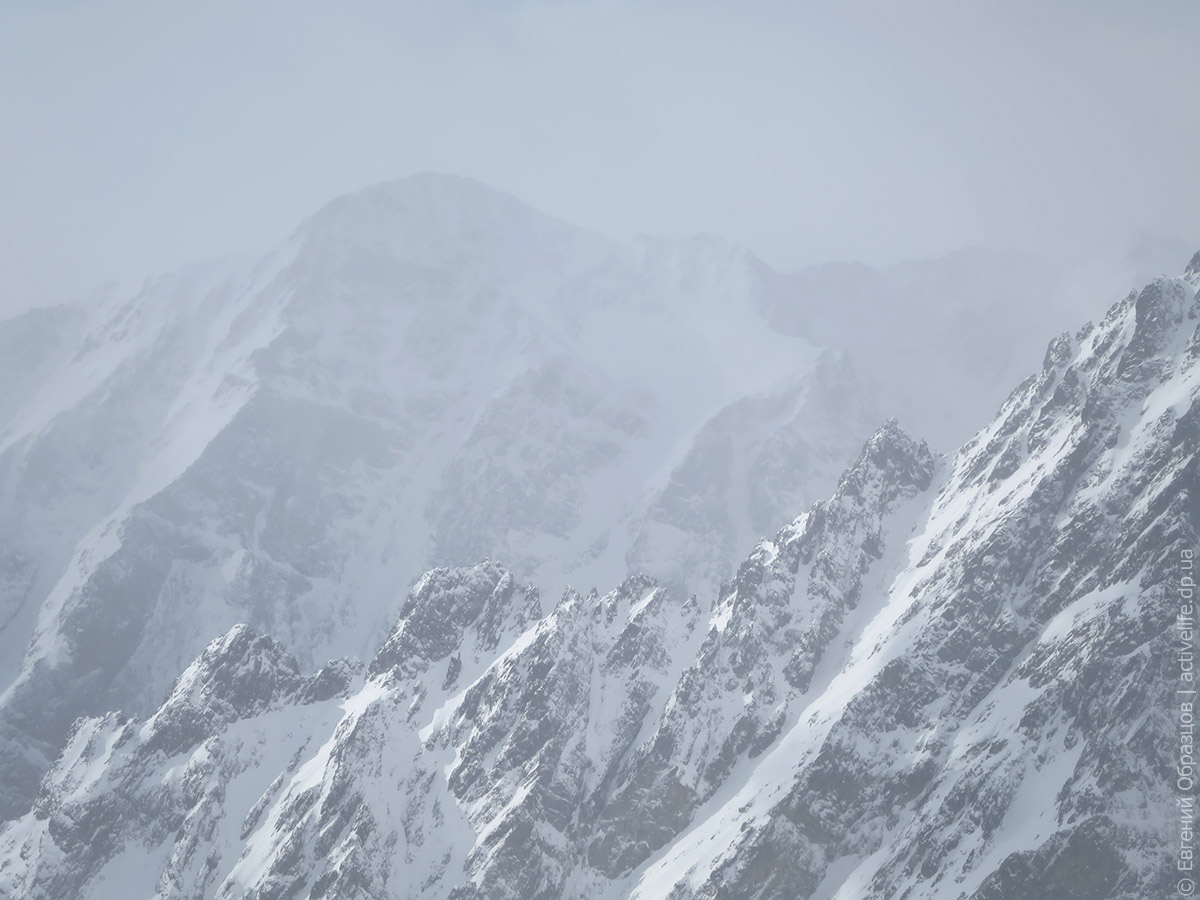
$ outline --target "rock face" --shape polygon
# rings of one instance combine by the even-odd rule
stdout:
[[[494,898],[954,898],[1099,897],[1138,900],[1173,890],[1176,724],[1168,696],[1177,678],[1178,585],[1200,547],[1200,299],[1200,260],[1181,279],[1163,279],[1115,304],[1101,322],[1051,342],[1042,370],[1015,389],[993,422],[950,459],[939,460],[891,420],[873,434],[829,495],[751,553],[711,603],[638,575],[606,594],[567,592],[545,613],[538,592],[496,563],[430,570],[409,592],[390,634],[366,669],[339,661],[307,676],[281,645],[240,625],[207,647],[145,720],[112,714],[79,720],[28,812],[0,831],[0,891],[15,897]]]

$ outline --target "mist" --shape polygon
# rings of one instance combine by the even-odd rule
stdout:
[[[1200,134],[1193,90],[1200,81],[1200,9],[1193,2],[910,4],[851,2],[819,7],[785,3],[665,2],[239,3],[165,5],[136,0],[9,4],[0,11],[0,311],[64,301],[106,280],[130,283],[193,259],[270,246],[331,196],[423,170],[469,175],[555,215],[614,237],[715,233],[742,243],[780,270],[838,259],[883,264],[978,246],[1029,251],[1072,263],[1123,258],[1134,246],[1190,246],[1200,234],[1200,179],[1193,161]]]
[[[1200,115],[1200,3],[1107,0],[805,3],[654,0],[11,2],[0,5],[0,898],[284,898],[443,900],[1141,899],[1195,893],[1194,557],[1200,550]]]

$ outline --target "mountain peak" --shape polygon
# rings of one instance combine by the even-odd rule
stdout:
[[[548,215],[503,192],[466,177],[428,173],[373,185],[334,199],[302,223],[296,233],[302,257],[341,277],[372,277],[392,286],[413,280],[413,268],[426,274],[438,273],[466,283],[490,283],[574,269],[582,261],[589,266],[612,250],[608,240]]]
[[[409,237],[480,231],[492,228],[511,228],[574,232],[580,230],[528,205],[510,194],[468,177],[429,172],[377,183],[339,196],[323,206],[301,226],[301,231],[310,235],[350,229],[347,236],[366,237],[361,228],[383,228],[385,235],[397,228],[417,229]]]
[[[412,206],[424,205],[431,208],[441,208],[491,205],[533,211],[531,207],[509,194],[470,177],[438,172],[423,172],[375,183],[355,191],[349,192],[327,203],[323,209],[330,209],[340,205],[382,203]]]
[[[494,650],[503,637],[515,638],[537,615],[536,593],[518,583],[506,568],[486,560],[476,567],[440,568],[426,573],[412,588],[401,612],[399,621],[369,667],[372,676],[393,670],[402,677],[412,677],[459,651],[469,642],[488,650]]]
[[[1145,287],[1138,293],[1134,302],[1134,331],[1122,361],[1122,367],[1126,368],[1145,361],[1165,351],[1184,338],[1179,332],[1193,298],[1184,283],[1177,279],[1160,278]]]
[[[295,659],[273,638],[256,633],[246,625],[238,624],[212,642],[176,681],[166,701],[148,723],[155,743],[172,753],[191,746],[222,724],[259,714],[296,690],[301,684],[299,667]]]
[[[854,481],[867,477],[868,472],[875,471],[887,473],[889,482],[916,486],[923,491],[931,483],[934,462],[933,456],[926,443],[913,438],[903,429],[895,418],[888,418],[867,441],[858,459],[843,476],[843,481]]]
[[[1194,287],[1200,288],[1200,249],[1193,256],[1185,270],[1183,278],[1187,281]]]
[[[299,679],[299,668],[295,659],[273,638],[258,634],[247,625],[239,624],[211,642],[202,654],[178,679],[168,700],[168,704],[186,701],[199,707],[240,707],[256,710],[268,701],[263,691],[274,691],[282,681],[291,684]]]

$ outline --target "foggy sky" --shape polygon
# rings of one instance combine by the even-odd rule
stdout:
[[[975,245],[1031,249],[1054,255],[1117,251],[1146,231],[1200,244],[1200,52],[1200,2],[1102,0],[806,4],[779,2],[557,0],[388,3],[381,0],[171,3],[131,0],[15,1],[0,5],[0,311],[57,300],[105,278],[132,279],[203,256],[271,244],[332,195],[427,169],[471,175],[561,217],[612,235],[717,233],[741,241],[781,269],[837,258],[884,262]]]

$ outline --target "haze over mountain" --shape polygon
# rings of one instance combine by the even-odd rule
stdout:
[[[779,275],[742,248],[711,238],[621,243],[567,225],[468,179],[426,174],[339,198],[305,221],[284,245],[262,258],[208,263],[150,281],[140,292],[23,314],[0,325],[8,385],[0,440],[4,694],[0,701],[7,812],[19,812],[78,715],[114,708],[148,712],[178,672],[213,636],[241,621],[273,634],[307,666],[329,657],[370,655],[394,619],[406,586],[431,565],[470,565],[490,556],[549,593],[618,583],[632,567],[685,592],[714,590],[758,539],[828,491],[887,411],[957,438],[983,421],[1036,333],[1028,324],[1056,311],[1038,298],[1057,287],[1035,261],[981,253],[890,271]],[[996,299],[978,320],[944,320],[939,305],[987,278]],[[1010,333],[1011,356],[974,353],[981,329]],[[911,349],[933,333],[939,349],[917,360]]]
[[[678,238],[700,231],[731,236],[782,271],[839,259],[880,265],[941,256],[967,245],[1019,249],[1070,265],[1112,265],[1142,232],[1191,241],[1200,229],[1200,189],[1192,150],[1200,141],[1200,118],[1190,114],[1200,67],[1194,44],[1200,10],[1192,0],[1060,0],[1052,4],[1018,0],[900,4],[887,0],[839,0],[833,3],[615,0],[433,0],[292,0],[286,6],[225,0],[166,5],[150,0],[0,3],[0,116],[8,138],[0,145],[0,314],[54,301],[112,278],[122,283],[202,257],[273,244],[326,199],[401,174],[433,169],[469,174],[569,220],[626,240],[641,232]],[[1141,287],[1132,284],[1098,281],[1093,293]]]
[[[424,175],[339,198],[266,257],[194,267],[89,305],[34,311],[0,325],[8,383],[0,445],[3,650],[1,889],[18,896],[577,898],[906,897],[1148,896],[1169,889],[1172,721],[1157,701],[1171,662],[1173,597],[1182,551],[1197,546],[1198,253],[1182,278],[1158,280],[1053,341],[1025,380],[1022,359],[1054,333],[1056,274],[1021,256],[976,253],[882,270],[838,267],[785,275],[720,239],[613,241],[563,223],[467,179]],[[973,317],[954,315],[953,297],[985,297]],[[974,432],[955,454],[938,449]]]
[[[839,396],[860,404],[851,370],[803,339],[768,328],[761,272],[748,252],[715,240],[618,244],[541,215],[515,200],[462,178],[421,176],[341,198],[307,220],[284,246],[262,259],[206,264],[149,282],[136,296],[21,315],[0,328],[12,370],[0,454],[3,489],[3,729],[6,803],[25,803],[78,713],[111,708],[150,709],[180,669],[212,636],[243,620],[276,634],[305,661],[372,652],[394,619],[406,587],[431,564],[469,564],[491,555],[557,591],[568,581],[589,586],[621,578],[636,540],[639,562],[668,580],[706,584],[725,575],[767,520],[827,489],[874,421],[873,414],[843,419]],[[706,454],[725,451],[738,403],[757,405],[775,430],[747,437],[745,469],[725,488],[724,508],[707,503]],[[754,528],[747,524],[751,466],[768,475],[787,462],[790,476],[778,486],[757,478]],[[663,527],[673,530],[670,546],[637,539]],[[821,443],[811,448],[797,421],[820,427]],[[691,571],[688,558],[708,551],[703,571]]]

